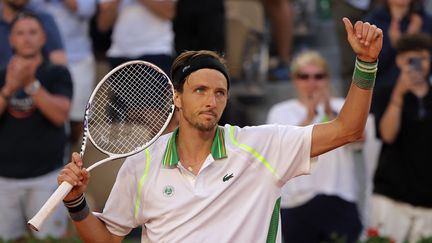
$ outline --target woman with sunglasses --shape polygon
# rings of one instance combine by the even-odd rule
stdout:
[[[357,204],[359,197],[361,183],[357,181],[359,177],[356,172],[356,166],[353,155],[356,146],[346,145],[319,156],[316,164],[312,165],[311,175],[298,177],[292,180],[283,187],[281,206],[282,233],[283,239],[290,239],[290,242],[332,242],[338,240],[345,242],[356,242],[362,229],[362,225]],[[330,87],[329,70],[327,62],[317,51],[306,51],[297,56],[293,61],[291,66],[293,83],[296,89],[297,97],[274,105],[268,114],[267,123],[285,124],[305,126],[315,123],[328,121],[334,118],[344,103],[344,99],[330,96]]]

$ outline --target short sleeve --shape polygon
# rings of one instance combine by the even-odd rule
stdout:
[[[234,142],[241,148],[252,154],[257,162],[264,164],[266,169],[276,180],[278,186],[281,187],[290,179],[297,176],[309,173],[311,160],[310,156],[313,125],[302,127],[287,125],[279,125],[274,124],[252,127],[238,128],[234,136],[238,141]]]
[[[66,67],[61,65],[56,65],[46,62],[39,67],[36,73],[36,77],[42,84],[47,90],[50,94],[60,95],[71,99],[73,94],[73,86],[71,77],[70,73]]]
[[[133,173],[132,169],[127,162],[128,158],[121,167],[102,213],[94,213],[98,218],[104,222],[107,228],[113,235],[124,236],[130,233],[130,231],[138,226],[134,217],[134,200],[136,191],[133,186],[135,181],[131,175]]]

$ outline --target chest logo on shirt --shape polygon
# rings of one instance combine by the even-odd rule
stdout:
[[[169,197],[173,196],[175,191],[173,186],[169,185],[166,185],[163,190],[163,194],[165,197]]]
[[[22,92],[10,99],[8,109],[9,114],[15,118],[18,119],[23,119],[28,117],[32,115],[36,109],[32,97],[25,95],[21,94]]]
[[[226,174],[222,179],[224,183],[225,182],[229,180],[234,177],[233,173],[229,174],[230,175]]]

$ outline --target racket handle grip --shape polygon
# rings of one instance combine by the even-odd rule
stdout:
[[[60,203],[71,190],[72,190],[73,186],[67,182],[65,180],[51,196],[42,207],[34,217],[28,221],[28,225],[35,231],[39,231],[41,227],[45,221],[54,211]]]

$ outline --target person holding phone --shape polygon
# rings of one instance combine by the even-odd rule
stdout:
[[[402,36],[395,46],[397,53],[395,62],[401,71],[394,86],[383,86],[376,90],[375,106],[377,107],[376,120],[377,133],[383,142],[376,171],[374,177],[374,190],[371,203],[372,207],[370,227],[378,229],[381,235],[390,237],[398,242],[415,242],[423,237],[432,236],[432,180],[430,180],[430,172],[432,168],[430,161],[430,140],[432,136],[432,93],[429,80],[432,42],[431,36],[424,33]]]
[[[397,42],[402,36],[406,34],[425,33],[432,34],[432,16],[424,11],[423,1],[415,0],[382,0],[380,4],[376,4],[374,8],[361,20],[364,21],[373,21],[378,27],[382,29],[384,34],[383,47],[379,57],[378,71],[377,76],[377,85],[387,83],[391,83],[394,85],[399,75],[399,70],[398,66],[395,62],[397,53],[395,46]],[[376,108],[372,105],[372,112]]]

